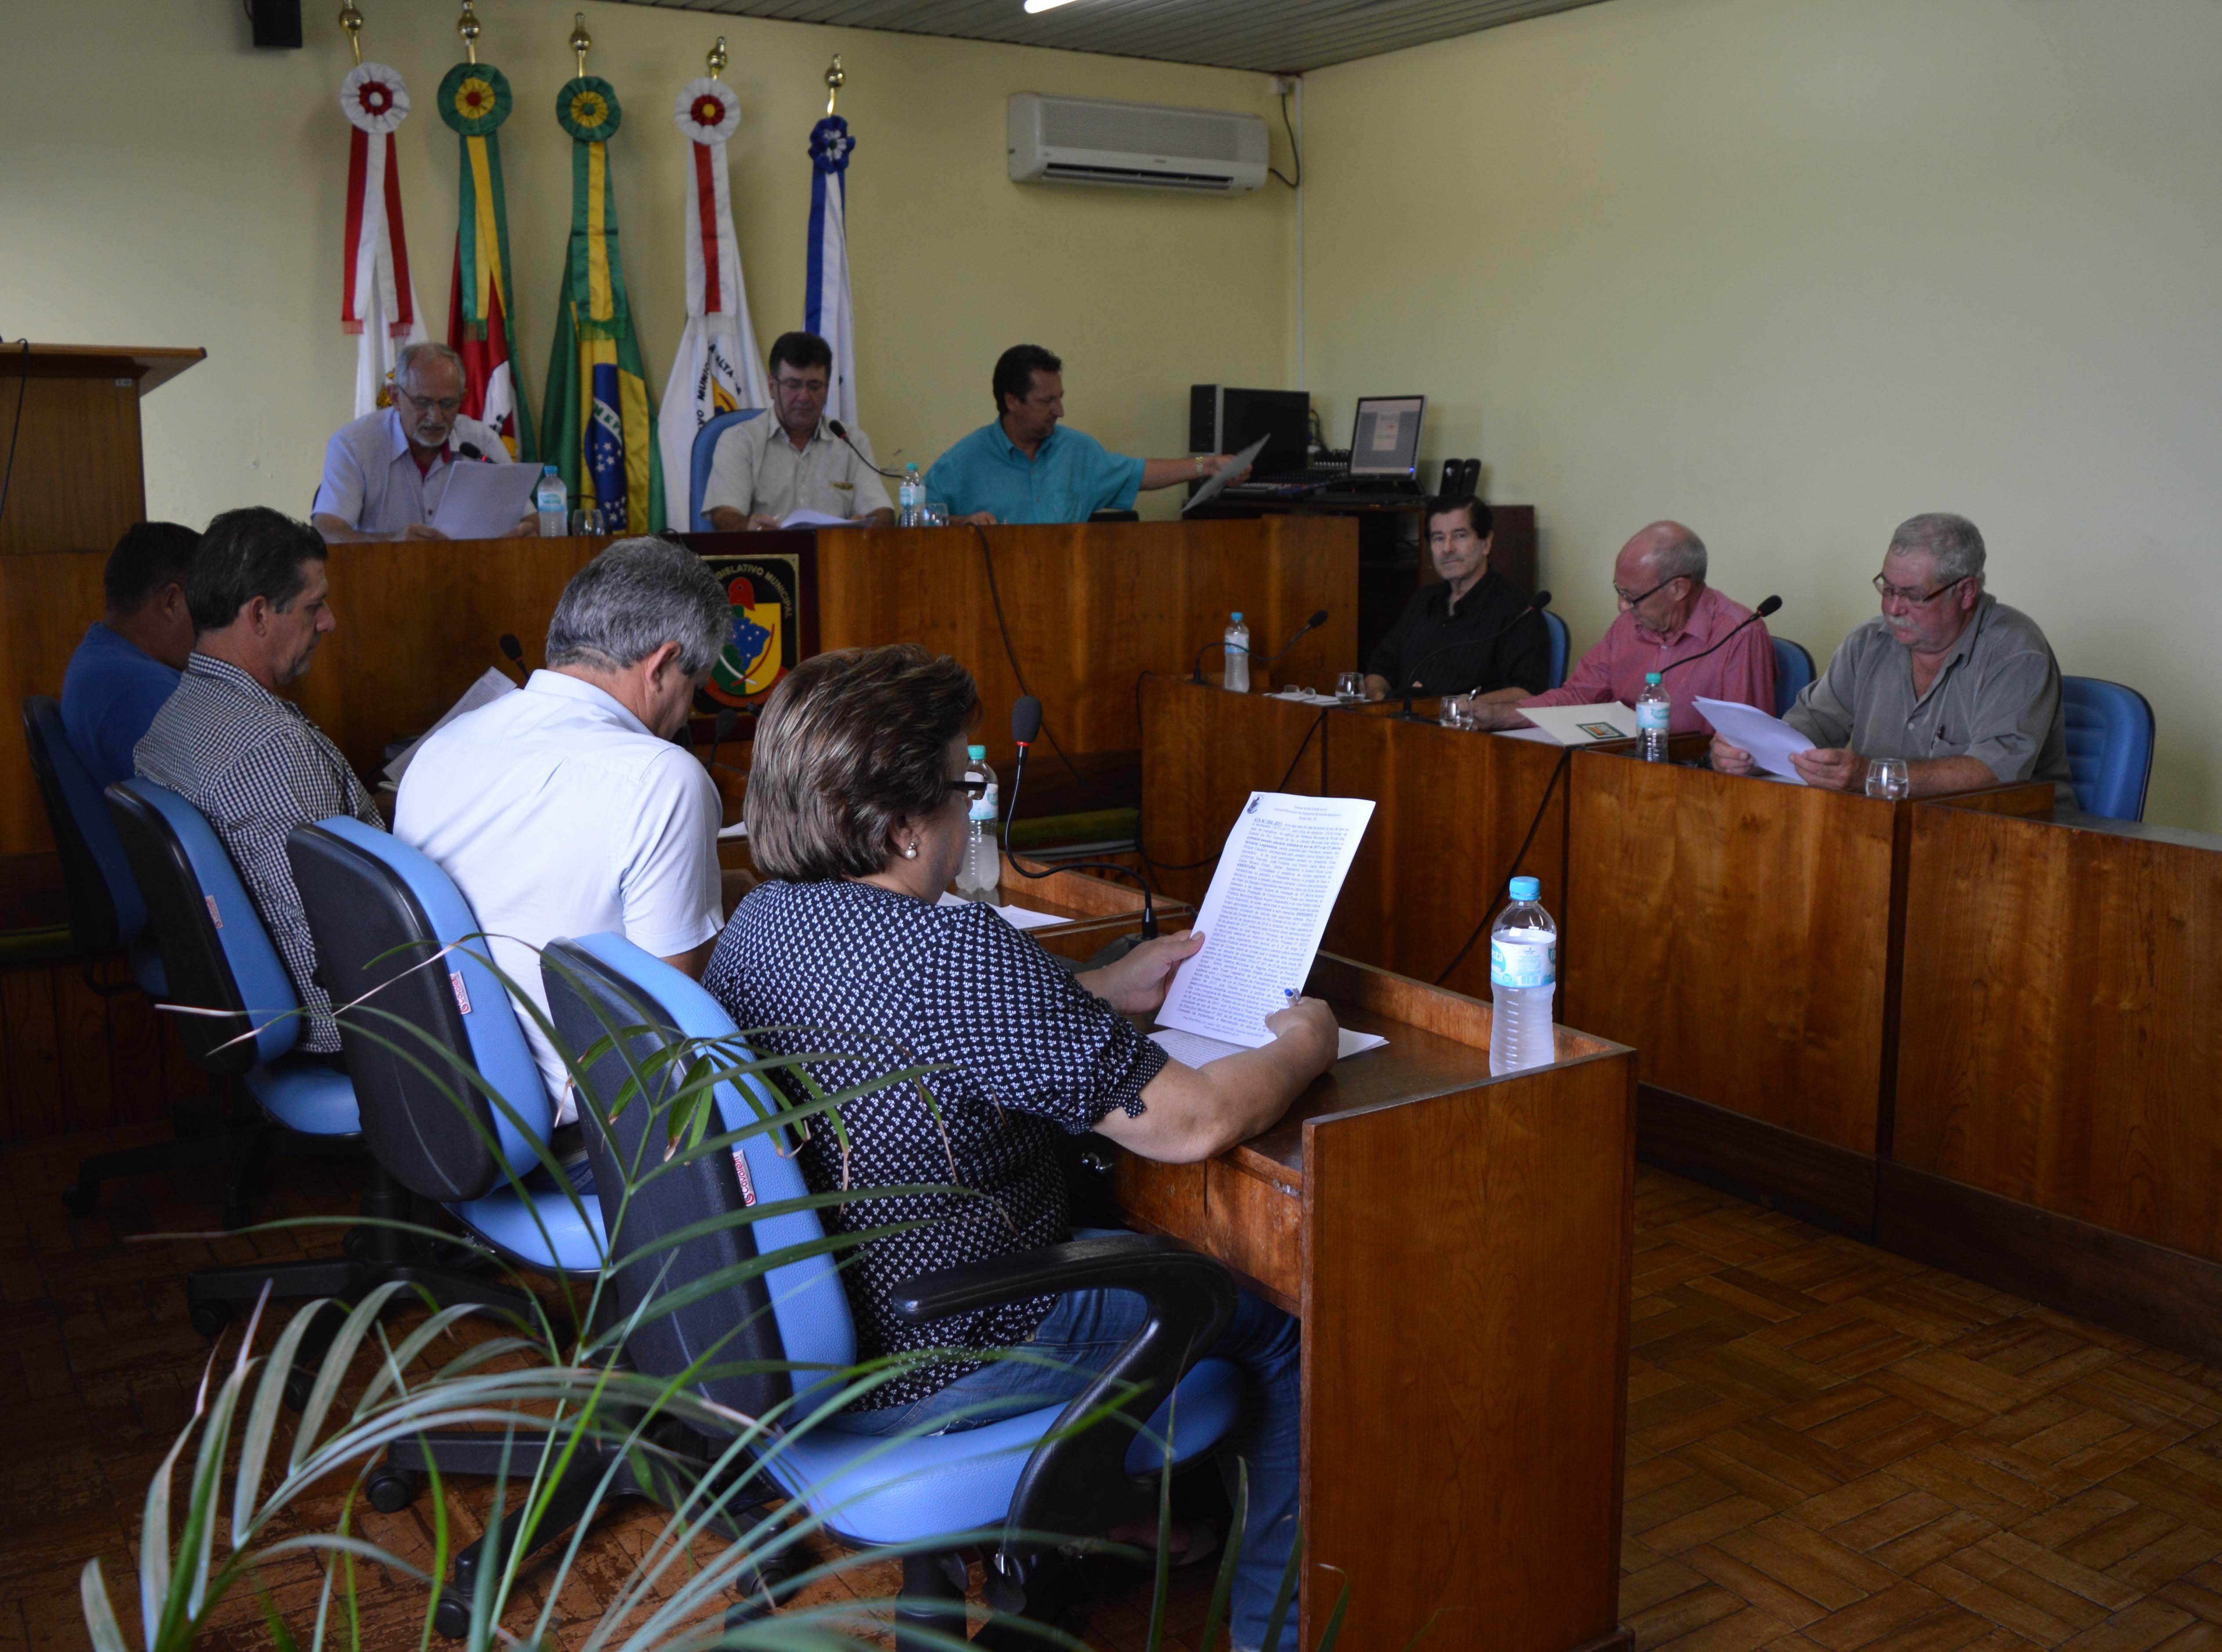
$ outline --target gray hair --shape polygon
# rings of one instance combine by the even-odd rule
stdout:
[[[461,354],[448,344],[429,341],[421,341],[405,347],[397,355],[393,375],[394,384],[399,385],[409,378],[412,371],[421,363],[430,360],[443,360],[452,365],[465,385],[468,383],[468,372]]]
[[[568,582],[551,618],[544,649],[549,667],[576,664],[607,670],[629,668],[668,642],[679,644],[678,665],[690,677],[708,672],[731,638],[731,601],[726,592],[694,552],[665,539],[642,537],[620,540],[606,548]]]
[[[1704,583],[1708,569],[1708,550],[1699,536],[1688,529],[1676,525],[1675,537],[1653,553],[1651,561],[1653,579],[1661,583],[1677,578],[1688,578],[1695,583]]]
[[[1970,520],[1952,513],[1926,513],[1906,519],[1894,530],[1886,554],[1928,554],[1933,559],[1935,576],[1940,582],[1953,583],[1973,577],[1980,589],[1985,580],[1986,547],[1979,529]]]

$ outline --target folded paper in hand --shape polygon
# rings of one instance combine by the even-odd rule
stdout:
[[[1758,767],[1804,785],[1790,759],[1792,754],[1813,749],[1815,742],[1793,727],[1767,713],[1747,704],[1698,697],[1693,704],[1727,744],[1748,752]]]

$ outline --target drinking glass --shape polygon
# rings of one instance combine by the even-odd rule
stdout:
[[[574,509],[570,515],[571,533],[574,536],[602,536],[606,531],[603,513],[599,506]]]
[[[929,501],[921,505],[917,525],[923,527],[945,527],[949,525],[949,506],[945,501]]]
[[[1363,700],[1364,695],[1363,678],[1359,673],[1353,671],[1340,673],[1337,679],[1334,691],[1337,698],[1346,704],[1356,704]]]
[[[1867,796],[1894,801],[1902,800],[1910,796],[1910,777],[1905,760],[1894,756],[1873,760],[1865,780]]]
[[[1440,721],[1443,726],[1453,729],[1465,729],[1472,725],[1472,699],[1466,694],[1443,696],[1440,709]]]

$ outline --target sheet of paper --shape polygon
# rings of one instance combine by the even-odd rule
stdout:
[[[720,840],[744,839],[748,835],[745,821],[738,821],[730,825],[721,828],[716,835]]]
[[[1695,699],[1694,705],[1727,742],[1750,753],[1758,767],[1803,785],[1789,759],[1792,753],[1812,749],[1815,742],[1795,729],[1771,715],[1749,705],[1699,697]]]
[[[1344,704],[1338,697],[1331,693],[1301,693],[1292,691],[1283,691],[1262,696],[1312,707],[1334,707]]]
[[[1225,1056],[1242,1052],[1244,1046],[1175,1029],[1158,1028],[1148,1036],[1174,1059],[1191,1067],[1199,1067]],[[1386,1045],[1389,1042],[1384,1036],[1339,1027],[1337,1062]]]
[[[1261,452],[1269,437],[1262,435],[1235,455],[1227,466],[1205,480],[1196,491],[1182,507],[1182,514],[1215,498],[1238,478],[1245,474]]]
[[[1634,710],[1616,701],[1577,706],[1521,707],[1522,715],[1562,745],[1574,746],[1635,738],[1638,731]]]
[[[824,528],[843,528],[858,525],[849,519],[806,509],[798,509],[788,513],[781,522],[781,529]]]
[[[1554,735],[1540,727],[1525,726],[1494,731],[1503,737],[1525,740],[1555,746],[1562,744]]]
[[[995,905],[994,910],[1016,929],[1024,930],[1055,925],[1071,921],[1068,917],[1012,905]],[[945,891],[938,897],[937,904],[943,906],[960,906],[970,904],[951,892]]]
[[[1251,1048],[1271,1041],[1265,1017],[1284,1007],[1308,979],[1321,936],[1375,804],[1369,799],[1321,798],[1253,792],[1230,833],[1194,925],[1208,937],[1202,949],[1179,966],[1158,1018],[1160,1024]]]
[[[482,707],[508,693],[517,691],[518,685],[501,671],[489,666],[434,725],[384,767],[383,773],[397,785],[425,740],[456,717]]]
[[[520,518],[530,511],[533,489],[543,472],[537,465],[464,461],[452,464],[437,495],[427,523],[454,541],[505,538]]]

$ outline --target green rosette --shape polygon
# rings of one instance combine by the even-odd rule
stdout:
[[[512,94],[505,76],[493,66],[467,63],[455,64],[441,83],[436,99],[440,116],[449,127],[464,137],[491,136],[507,119],[512,109]],[[612,104],[612,125],[616,121]]]
[[[598,77],[581,76],[559,88],[556,106],[558,122],[573,139],[584,143],[607,142],[618,129],[622,116],[617,95],[610,83]]]

